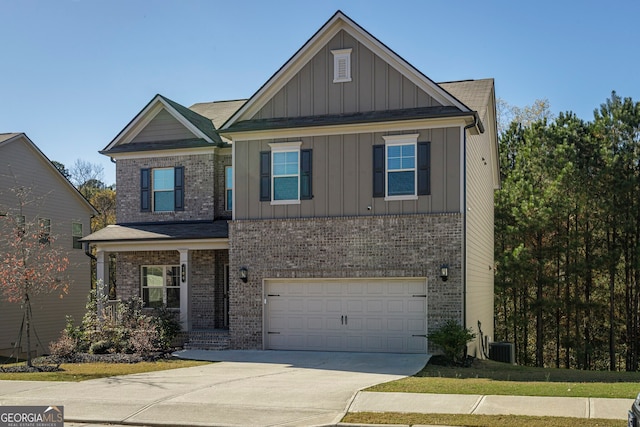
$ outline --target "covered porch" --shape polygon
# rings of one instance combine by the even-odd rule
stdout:
[[[193,343],[192,347],[212,346],[217,342],[224,344],[228,339],[228,282],[228,229],[226,220],[210,221],[140,224],[125,224],[111,225],[82,239],[89,255],[90,246],[95,249],[97,292],[99,296],[109,294],[110,258],[111,253],[116,255],[115,298],[125,300],[135,297],[142,298],[148,308],[164,306],[175,311],[182,326],[183,335]]]

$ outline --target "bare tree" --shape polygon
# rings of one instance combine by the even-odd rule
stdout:
[[[71,182],[79,189],[87,185],[95,187],[97,182],[103,186],[105,185],[102,182],[104,178],[104,169],[102,165],[96,164],[77,158],[74,164],[69,170]]]
[[[22,328],[25,332],[27,347],[27,366],[32,367],[31,339],[32,319],[31,298],[41,294],[57,292],[61,298],[68,292],[69,280],[65,273],[70,262],[66,252],[60,247],[55,245],[55,237],[50,234],[50,224],[24,217],[27,206],[38,202],[33,196],[30,188],[16,187],[9,190],[15,195],[16,205],[0,207],[0,250],[0,298],[10,303],[20,304],[23,314],[19,343],[22,338]]]

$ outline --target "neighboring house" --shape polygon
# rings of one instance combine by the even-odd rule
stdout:
[[[158,94],[102,152],[116,161],[118,194],[117,223],[85,238],[97,248],[100,277],[108,277],[106,255],[117,252],[118,297],[141,296],[149,306],[165,304],[177,310],[193,345],[208,346],[206,340],[227,339],[231,348],[364,351],[371,352],[429,352],[425,336],[448,319],[454,319],[477,331],[479,321],[488,340],[493,334],[493,192],[499,185],[494,83],[491,79],[436,84],[339,11],[248,100],[197,104],[188,109]],[[470,345],[471,353],[480,356],[478,339]]]
[[[31,298],[33,315],[32,346],[38,354],[49,353],[49,342],[58,338],[65,327],[67,315],[73,316],[76,321],[80,321],[84,314],[88,295],[91,288],[91,267],[80,240],[90,229],[90,218],[98,212],[88,202],[24,133],[0,133],[0,223],[10,215],[22,215],[27,223],[45,223],[46,232],[55,237],[54,245],[67,249],[70,264],[64,275],[71,279],[68,294],[61,298],[56,295],[43,294]],[[23,315],[20,304],[0,302],[0,355],[8,356],[14,353],[14,348],[19,339]],[[26,200],[30,202],[20,214],[18,200],[13,191],[19,188],[29,189],[30,194]],[[16,353],[22,355],[26,350],[26,341],[23,334],[22,345]]]

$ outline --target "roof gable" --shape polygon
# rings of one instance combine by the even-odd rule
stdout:
[[[75,196],[79,200],[80,204],[84,206],[86,210],[92,214],[96,215],[99,213],[95,208],[78,190],[55,166],[52,162],[25,133],[7,133],[5,134],[0,134],[0,150],[1,150],[10,144],[22,142],[24,144],[34,153],[37,160],[43,164],[43,165],[50,173],[61,181],[64,188]],[[0,160],[2,157],[0,154]]]
[[[101,152],[108,155],[110,152],[135,151],[135,147],[123,147],[133,142],[157,118],[168,117],[185,128],[174,137],[168,136],[164,137],[173,143],[170,148],[176,148],[175,140],[191,141],[200,140],[202,145],[223,144],[211,120],[163,96],[158,93],[131,121]],[[148,150],[149,144],[142,144],[139,148]],[[149,143],[149,138],[143,138],[140,142]]]
[[[323,49],[330,43],[332,39],[342,31],[369,50],[402,76],[434,99],[438,105],[455,107],[464,112],[470,112],[469,108],[415,68],[340,11],[338,11],[245,103],[221,128],[223,131],[239,121],[255,119],[260,110],[295,76]]]

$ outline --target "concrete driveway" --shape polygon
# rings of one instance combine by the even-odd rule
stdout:
[[[0,382],[0,405],[64,405],[65,420],[72,422],[107,422],[116,424],[208,426],[296,426],[333,425],[341,419],[357,391],[368,386],[401,378],[418,372],[427,363],[428,355],[275,351],[207,351],[187,350],[176,353],[179,357],[222,362],[206,366],[86,381],[79,383],[60,383],[5,381]]]

